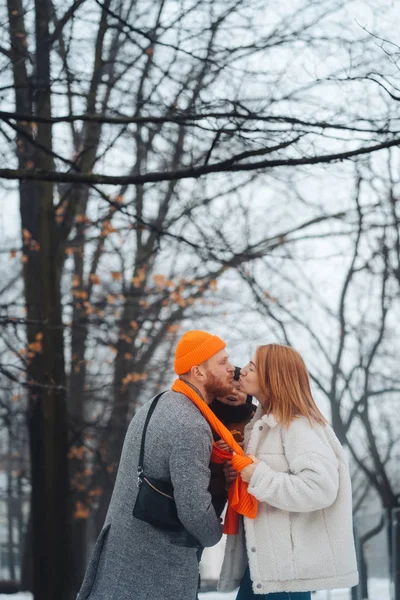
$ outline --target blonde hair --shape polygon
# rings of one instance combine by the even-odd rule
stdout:
[[[264,407],[267,413],[272,412],[277,421],[284,426],[288,426],[295,419],[301,416],[305,417],[311,422],[317,422],[322,425],[326,425],[327,421],[318,408],[312,396],[308,372],[301,355],[291,347],[275,344],[269,344],[258,347],[255,358],[256,367],[261,387],[266,396]]]

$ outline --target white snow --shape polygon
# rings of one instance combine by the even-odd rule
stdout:
[[[369,600],[390,600],[389,581],[385,579],[369,579]],[[330,591],[322,591],[312,594],[312,600],[351,600],[350,590],[332,590]],[[200,600],[235,600],[237,592],[226,594],[215,592],[211,592],[198,595]]]
[[[389,581],[384,579],[369,579],[369,590],[370,600],[390,600],[389,587]],[[350,591],[346,590],[333,590],[329,592],[328,591],[318,592],[312,595],[312,600],[351,600]],[[237,592],[227,593],[209,592],[207,593],[202,593],[198,596],[200,600],[235,600]],[[6,595],[0,594],[0,600],[32,600],[32,595],[29,593],[18,593],[16,594]]]
[[[32,596],[30,593],[26,592],[19,592],[21,593],[13,594],[0,594],[0,600],[32,600]]]

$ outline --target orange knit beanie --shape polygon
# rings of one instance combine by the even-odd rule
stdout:
[[[207,360],[221,350],[226,346],[225,342],[217,336],[204,331],[196,330],[190,330],[183,335],[177,345],[175,354],[174,369],[177,375],[183,374],[189,371],[193,366],[198,365]]]

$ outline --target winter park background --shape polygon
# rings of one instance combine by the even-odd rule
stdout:
[[[190,328],[207,329],[225,338],[233,364],[245,365],[259,343],[276,342],[292,345],[304,355],[316,399],[348,453],[352,473],[354,518],[361,582],[357,589],[314,594],[315,600],[400,600],[400,466],[400,226],[400,11],[393,0],[181,0],[7,0],[0,0],[0,592],[19,600],[73,600],[108,506],[125,431],[137,408],[171,384],[174,347],[182,332]],[[201,600],[232,599],[215,591],[223,544],[207,551],[201,568],[204,585]]]

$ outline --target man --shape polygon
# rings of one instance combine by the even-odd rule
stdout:
[[[188,331],[177,344],[174,366],[180,386],[189,390],[188,395],[171,390],[162,395],[150,419],[146,435],[144,467],[147,476],[172,482],[179,519],[189,534],[198,540],[198,547],[179,546],[171,535],[131,516],[138,491],[136,474],[143,428],[150,403],[141,408],[131,422],[126,435],[113,494],[103,529],[97,541],[77,600],[195,600],[198,586],[198,549],[216,544],[222,536],[222,527],[213,507],[209,491],[210,471],[209,466],[213,440],[210,427],[199,409],[189,397],[192,391],[208,405],[214,397],[228,394],[233,383],[234,368],[229,361],[224,342],[218,337],[203,331]]]

